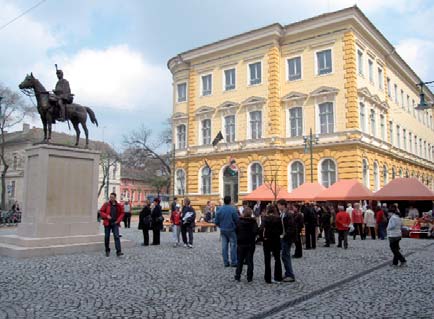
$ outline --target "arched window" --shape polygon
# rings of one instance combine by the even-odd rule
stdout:
[[[376,160],[373,165],[374,172],[373,170],[374,178],[374,191],[377,191],[379,189],[380,185],[380,181],[379,170],[378,163]]]
[[[186,182],[185,171],[181,169],[178,169],[176,172],[176,194],[179,195],[184,195],[185,193],[185,188]]]
[[[291,186],[293,190],[294,189],[298,187],[304,183],[304,167],[301,161],[296,161],[291,164],[290,169]]]
[[[254,190],[261,185],[262,185],[263,181],[262,166],[258,163],[253,163],[250,168],[251,188],[252,192]]]
[[[211,192],[211,174],[210,169],[206,166],[201,169],[201,193],[204,194],[210,194]]]
[[[408,178],[409,178],[409,172],[407,168],[405,172],[405,177]]]
[[[330,159],[326,159],[322,161],[321,166],[321,184],[326,187],[328,187],[336,182],[337,177],[336,166],[335,162]]]
[[[368,188],[370,188],[369,175],[369,165],[367,160],[365,159],[363,159],[362,162],[362,169],[363,185],[367,187]]]
[[[392,169],[392,179],[395,179],[396,175],[396,171],[394,167]]]
[[[385,164],[383,167],[383,185],[386,185],[388,182],[388,168]]]
[[[399,169],[399,177],[401,177],[402,179],[403,175],[403,170],[401,169]]]

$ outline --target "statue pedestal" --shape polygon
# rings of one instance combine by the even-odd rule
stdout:
[[[39,256],[92,251],[104,251],[104,235],[99,233],[99,225],[96,221],[97,211],[97,197],[99,166],[99,152],[75,148],[45,144],[40,144],[26,150],[26,158],[24,196],[24,204],[21,224],[18,225],[16,235],[10,235],[0,236],[0,255],[19,257]],[[123,240],[122,245],[130,246],[127,241]]]

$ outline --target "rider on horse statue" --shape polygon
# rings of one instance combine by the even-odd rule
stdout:
[[[58,106],[59,110],[59,118],[56,120],[62,121],[66,121],[65,104],[71,104],[73,101],[73,93],[72,95],[69,83],[66,79],[63,78],[63,71],[57,68],[57,64],[55,64],[56,70],[56,74],[58,78],[55,89],[53,91],[54,95],[55,94],[52,98]]]

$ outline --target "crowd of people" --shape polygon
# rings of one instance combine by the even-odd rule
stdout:
[[[246,201],[238,210],[232,203],[230,196],[226,196],[217,207],[212,201],[208,201],[200,221],[214,223],[220,230],[221,250],[224,267],[236,267],[234,279],[240,282],[243,265],[247,265],[247,282],[253,281],[254,255],[257,245],[262,245],[265,265],[264,279],[266,283],[281,282],[294,282],[296,277],[292,264],[292,258],[303,258],[303,234],[304,236],[305,250],[316,249],[318,238],[324,238],[324,248],[336,244],[335,234],[338,234],[337,247],[347,249],[349,234],[355,241],[358,235],[362,241],[369,237],[373,240],[388,238],[393,257],[392,265],[405,265],[406,261],[400,252],[399,242],[402,236],[401,232],[402,224],[398,205],[394,204],[389,206],[385,204],[372,207],[368,205],[361,207],[360,203],[338,205],[309,203],[297,204],[280,199],[276,204],[264,204],[259,201],[251,208]],[[194,231],[196,220],[196,212],[188,198],[184,198],[182,208],[175,197],[171,205],[169,219],[172,226],[173,247],[183,246],[192,249]],[[123,206],[116,201],[116,193],[111,193],[109,201],[101,207],[100,213],[105,229],[105,248],[106,256],[110,255],[109,239],[111,231],[113,234],[117,256],[122,256],[119,229],[120,224],[123,220],[126,228],[130,227],[131,207],[127,201]],[[143,247],[150,244],[149,231],[152,231],[152,245],[159,245],[164,219],[159,199],[157,197],[152,203],[147,199],[139,215],[138,227],[143,233]],[[406,213],[411,216],[416,214],[412,206]],[[290,252],[293,244],[295,248],[294,255]],[[274,262],[274,270],[272,271],[272,258]]]

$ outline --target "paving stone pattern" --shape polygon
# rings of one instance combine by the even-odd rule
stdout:
[[[121,228],[123,236],[137,242],[137,246],[124,250],[125,256],[117,258],[114,253],[107,259],[103,252],[34,258],[19,260],[0,256],[0,318],[214,318],[410,318],[433,318],[434,267],[432,261],[434,254],[434,241],[404,239],[401,243],[403,253],[413,253],[408,259],[409,267],[397,269],[382,265],[392,259],[387,241],[350,240],[348,250],[319,247],[315,250],[304,251],[304,258],[292,260],[297,282],[293,283],[266,284],[263,279],[264,269],[262,247],[256,246],[254,280],[250,284],[245,279],[245,269],[240,283],[233,281],[234,269],[223,267],[218,233],[194,233],[194,249],[172,247],[171,233],[162,233],[161,246],[140,247],[142,239],[141,230]],[[379,268],[359,277],[360,273],[375,267]],[[425,305],[426,312],[419,312],[421,303]],[[338,283],[347,278],[347,282],[343,284]],[[332,285],[338,285],[333,289],[327,289]]]

